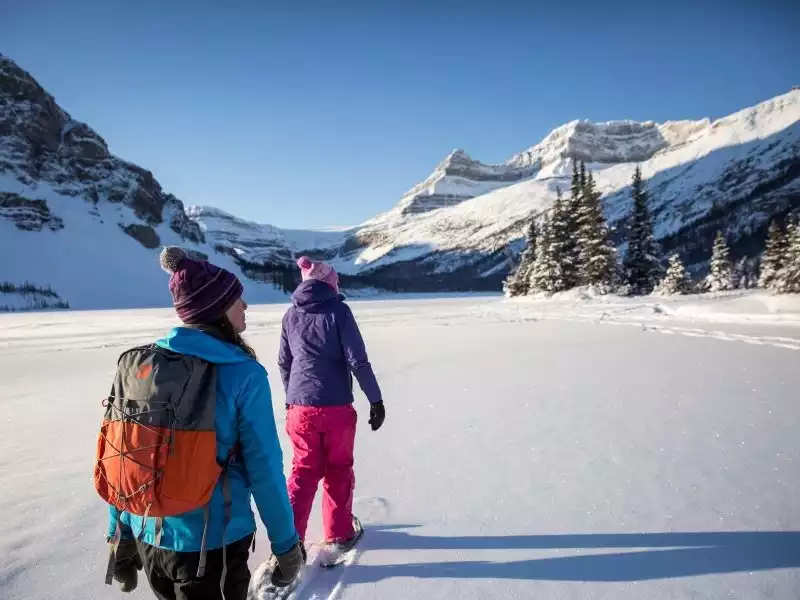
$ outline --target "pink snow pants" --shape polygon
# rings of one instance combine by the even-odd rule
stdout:
[[[349,539],[354,533],[352,522],[352,505],[355,480],[353,468],[354,460],[353,455],[357,416],[353,405],[322,407],[290,406],[287,413],[286,430],[291,440],[293,448],[292,472],[288,481],[288,493],[293,510],[296,530],[301,540],[305,540],[308,521],[319,482],[323,478],[323,493],[322,502],[324,535],[326,541]]]

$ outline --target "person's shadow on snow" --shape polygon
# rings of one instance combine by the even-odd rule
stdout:
[[[355,564],[348,568],[349,583],[370,583],[393,577],[539,580],[566,581],[626,582],[703,575],[800,567],[800,531],[764,531],[616,534],[589,534],[441,537],[414,535],[403,530],[416,526],[396,525],[367,527],[363,543],[363,550],[480,550],[499,549],[508,550],[627,549],[623,551],[551,557],[504,562],[474,561],[425,562],[390,565],[371,565]]]

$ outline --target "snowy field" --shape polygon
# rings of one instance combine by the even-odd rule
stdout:
[[[340,570],[311,572],[295,598],[352,600],[555,599],[665,599],[696,598],[795,599],[800,595],[800,301],[754,294],[684,299],[584,299],[577,294],[556,300],[503,301],[491,297],[353,302],[387,400],[387,424],[375,434],[366,427],[366,399],[357,398],[362,423],[357,442],[357,484],[355,510],[368,528],[352,564]],[[83,599],[118,598],[121,592],[104,587],[106,509],[90,484],[95,438],[117,356],[126,347],[153,339],[175,323],[170,309],[0,315],[0,476],[0,599]],[[254,307],[249,313],[248,336],[271,373],[276,418],[283,428],[283,398],[275,365],[282,305]],[[265,534],[261,531],[252,570],[268,557]],[[153,598],[144,580],[130,599]],[[315,540],[322,528],[316,510],[309,534]]]

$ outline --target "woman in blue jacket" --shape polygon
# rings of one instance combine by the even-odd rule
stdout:
[[[250,504],[252,495],[269,537],[276,567],[273,573],[273,583],[282,587],[292,582],[306,559],[295,528],[283,470],[283,462],[273,414],[270,388],[266,372],[241,336],[246,327],[242,285],[234,274],[207,262],[191,260],[180,248],[168,247],[161,254],[161,266],[171,274],[169,285],[176,311],[185,326],[175,328],[156,344],[173,352],[202,358],[217,365],[217,382],[215,422],[218,460],[224,460],[238,441],[240,460],[235,460],[226,468],[231,501],[226,522],[221,479],[212,495],[207,531],[204,575],[197,578],[205,521],[203,509],[163,518],[156,533],[154,521],[110,507],[109,534],[114,536],[118,522],[122,532],[112,569],[124,592],[136,588],[137,570],[143,567],[155,596],[162,600],[222,599],[231,600],[246,600],[250,577],[247,561],[257,526]]]

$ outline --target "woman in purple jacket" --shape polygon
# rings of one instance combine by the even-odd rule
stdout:
[[[303,281],[292,296],[293,305],[283,318],[279,365],[286,394],[287,410],[286,428],[293,446],[293,465],[288,487],[296,528],[301,540],[305,539],[307,524],[319,481],[323,478],[323,523],[326,542],[346,547],[360,536],[360,526],[352,514],[354,483],[353,456],[357,417],[353,405],[352,373],[370,402],[370,423],[373,432],[381,427],[385,415],[381,392],[368,358],[363,340],[352,312],[339,293],[338,275],[332,266],[302,257],[298,261]]]

